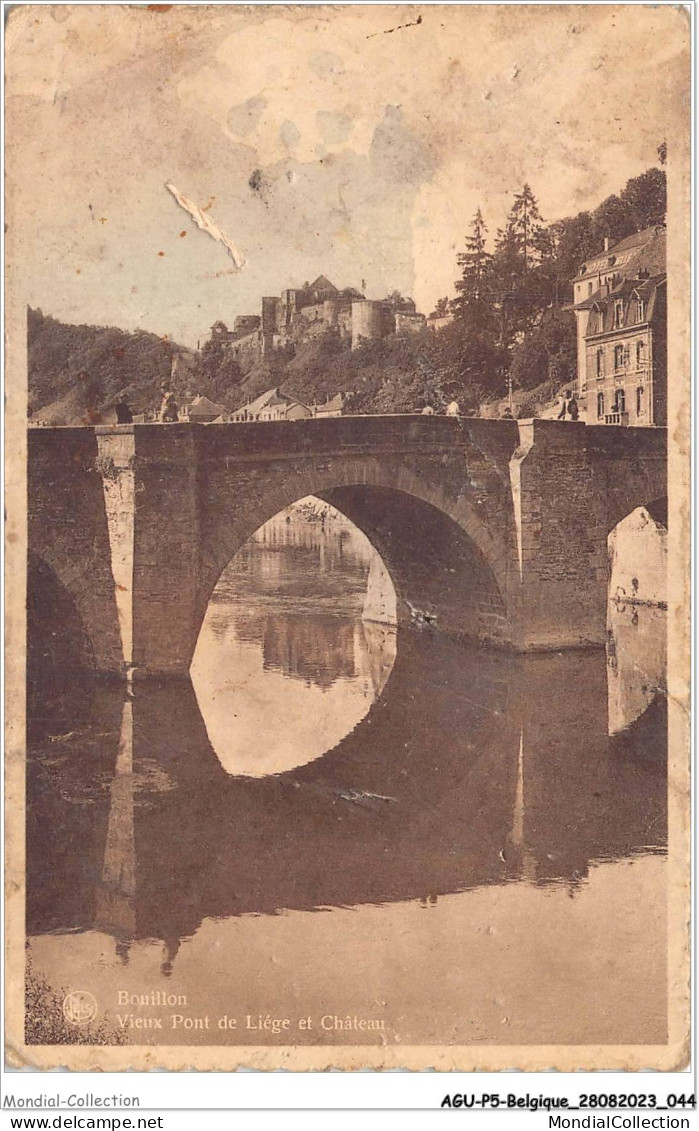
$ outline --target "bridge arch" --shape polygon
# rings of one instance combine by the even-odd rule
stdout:
[[[477,506],[463,495],[455,501],[441,483],[429,482],[406,465],[395,466],[383,460],[370,458],[362,460],[343,460],[330,467],[318,466],[289,471],[285,468],[283,475],[266,474],[262,480],[262,491],[258,480],[248,489],[221,492],[215,477],[210,477],[203,505],[205,516],[202,546],[202,559],[205,567],[209,556],[211,565],[218,575],[240,546],[268,520],[300,499],[310,495],[320,496],[346,488],[384,488],[399,492],[440,511],[453,520],[476,545],[495,576],[500,592],[505,594],[507,569],[505,548],[489,529]]]
[[[506,557],[473,505],[460,499],[456,504],[412,472],[404,468],[394,475],[376,460],[356,466],[285,475],[282,483],[270,476],[268,489],[251,497],[215,494],[215,502],[203,506],[200,575],[192,653],[210,600],[221,573],[247,540],[267,521],[303,497],[314,495],[336,508],[366,535],[385,563],[396,591],[398,624],[429,623],[461,637],[480,641],[507,642],[509,630],[506,605]]]

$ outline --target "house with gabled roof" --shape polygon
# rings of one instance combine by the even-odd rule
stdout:
[[[189,402],[183,405],[180,411],[180,418],[195,423],[209,423],[226,415],[226,406],[214,402],[204,395],[197,395]]]
[[[278,388],[271,388],[256,398],[232,413],[229,418],[231,422],[252,422],[285,420],[289,421],[311,417],[313,414],[310,408],[294,398],[280,392]]]

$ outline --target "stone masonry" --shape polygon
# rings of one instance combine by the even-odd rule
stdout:
[[[89,645],[81,663],[103,674],[186,676],[209,600],[224,566],[260,525],[297,499],[314,493],[336,506],[368,536],[380,554],[396,589],[398,623],[521,651],[600,646],[605,641],[609,533],[630,511],[666,496],[666,435],[663,429],[591,427],[581,423],[541,420],[511,421],[405,416],[369,416],[231,425],[159,424],[85,428],[31,429],[29,437],[29,547],[72,599]]]

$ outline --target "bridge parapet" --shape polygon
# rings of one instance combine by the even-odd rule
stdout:
[[[42,436],[50,432],[94,432],[100,435],[133,434],[138,449],[146,456],[150,448],[160,450],[163,443],[178,444],[192,442],[211,459],[223,454],[243,458],[279,457],[292,458],[301,455],[328,453],[406,451],[457,448],[474,444],[489,452],[510,455],[517,441],[517,421],[488,421],[479,419],[398,414],[336,417],[287,421],[247,422],[224,424],[177,423],[98,426],[94,429],[36,429],[33,433]]]

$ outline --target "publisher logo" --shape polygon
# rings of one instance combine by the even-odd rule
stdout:
[[[76,990],[67,994],[63,1002],[63,1012],[66,1020],[71,1024],[80,1025],[88,1024],[97,1014],[97,1002],[95,998],[89,991]]]

